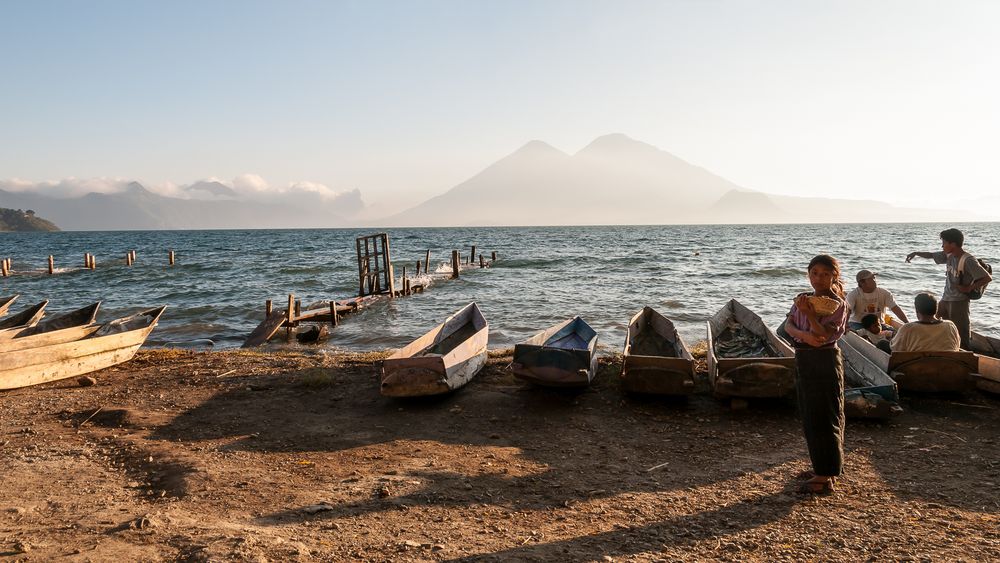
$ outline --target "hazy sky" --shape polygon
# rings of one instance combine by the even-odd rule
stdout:
[[[746,187],[774,193],[871,198],[902,204],[999,191],[1000,73],[1000,2],[898,2],[600,1],[444,1],[364,2],[127,1],[15,2],[0,2],[0,179],[55,180],[64,178],[123,177],[154,184],[255,174],[276,185],[310,181],[338,189],[359,188],[367,202],[403,206],[443,192],[533,138],[573,153],[601,134],[619,132],[660,147]]]

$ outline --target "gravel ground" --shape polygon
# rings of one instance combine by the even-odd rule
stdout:
[[[627,397],[618,386],[619,358],[606,358],[594,386],[576,393],[523,386],[509,373],[510,350],[492,352],[489,364],[467,388],[448,396],[429,400],[391,400],[379,396],[374,364],[383,354],[192,352],[160,350],[140,353],[132,362],[94,374],[96,385],[83,387],[70,380],[0,394],[0,558],[7,560],[368,560],[372,561],[865,560],[987,560],[1000,558],[1000,400],[981,394],[903,398],[904,413],[886,423],[849,422],[846,472],[832,497],[806,497],[796,494],[797,475],[809,466],[793,404],[762,400],[736,412],[705,395],[678,400]]]

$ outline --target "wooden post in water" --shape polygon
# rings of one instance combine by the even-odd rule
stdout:
[[[476,255],[476,245],[471,245],[471,251],[470,255],[469,262],[470,265],[474,264]]]
[[[54,256],[49,254],[48,259],[48,274],[51,275],[54,273]]]
[[[459,263],[460,259],[458,250],[452,250],[452,278],[455,279],[459,278]]]
[[[134,249],[130,251],[130,254],[133,265],[136,259],[136,252]]]
[[[491,262],[495,262],[497,259],[497,253],[496,251],[492,251],[491,258]]]
[[[404,265],[402,270],[401,281],[401,286],[402,291],[401,294],[403,295],[407,295],[406,286],[406,266]]]
[[[301,316],[301,300],[296,298],[295,303],[295,318],[297,318]]]
[[[479,266],[480,268],[484,268],[485,267],[485,263],[483,254],[479,254]]]
[[[131,266],[132,265],[132,261],[131,252],[127,252],[126,255],[126,264],[127,266]]]
[[[430,251],[429,248],[426,252],[426,254],[424,264],[424,268],[425,274],[430,274],[430,263],[429,259],[430,255]]]
[[[84,256],[84,267],[85,269],[89,269],[90,263],[90,253],[85,253]]]
[[[290,293],[288,296],[288,300],[286,312],[286,340],[290,340],[291,336],[292,322],[293,322],[295,301],[294,294]]]
[[[168,253],[168,261],[170,266],[173,266],[175,263],[175,254],[174,250],[170,249]]]
[[[332,326],[336,327],[339,323],[337,310],[336,307],[336,301],[332,300],[329,303],[331,319]]]
[[[0,263],[0,276],[4,277],[8,277],[9,273],[7,263],[7,259],[3,259]]]
[[[406,295],[411,295],[411,282],[409,279],[405,279],[404,282],[404,291]]]
[[[271,299],[267,299],[265,305],[265,319],[270,317],[273,311],[273,304]]]
[[[90,267],[92,270],[96,270],[96,256],[92,254],[91,253],[90,262]]]
[[[416,263],[416,275],[419,276],[420,274],[421,266],[421,262],[419,259]]]

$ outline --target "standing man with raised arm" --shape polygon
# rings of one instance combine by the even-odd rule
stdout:
[[[932,259],[938,264],[946,264],[946,278],[944,290],[939,304],[938,313],[940,317],[954,322],[959,332],[962,348],[968,350],[971,337],[970,302],[967,293],[984,286],[992,280],[991,276],[979,263],[973,255],[963,250],[964,234],[958,229],[953,228],[942,231],[940,235],[942,250],[934,252],[912,252],[906,256],[906,262],[910,262],[915,257]]]

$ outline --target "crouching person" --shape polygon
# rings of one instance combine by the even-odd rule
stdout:
[[[891,331],[883,330],[879,316],[875,314],[867,314],[862,319],[860,323],[862,327],[854,332],[880,349],[887,353],[891,353],[890,340],[893,334]]]

